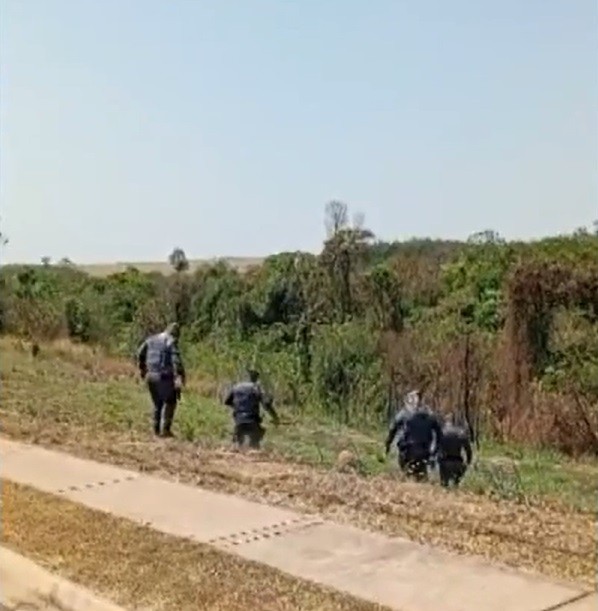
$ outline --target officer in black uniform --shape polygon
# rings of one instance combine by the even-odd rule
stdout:
[[[262,406],[270,415],[275,424],[279,424],[279,418],[273,406],[273,399],[264,392],[259,381],[259,374],[256,370],[248,369],[248,380],[239,382],[232,386],[225,398],[224,403],[231,408],[234,422],[233,440],[237,447],[243,446],[246,439],[252,449],[258,449],[265,433],[260,412]]]
[[[149,337],[140,346],[137,353],[137,362],[140,376],[145,380],[154,406],[153,420],[154,434],[168,437],[172,436],[171,428],[177,403],[180,398],[181,389],[185,383],[185,368],[178,348],[179,328],[178,323],[171,323],[163,332]]]
[[[447,487],[452,483],[457,487],[472,461],[472,448],[469,434],[465,428],[455,424],[453,416],[448,416],[442,429],[442,437],[439,445],[438,458],[438,463],[440,479],[442,486]]]
[[[407,395],[404,407],[398,411],[391,425],[386,439],[385,448],[388,455],[392,442],[396,439],[398,454],[399,466],[406,475],[411,476],[418,480],[427,479],[428,466],[433,455],[433,449],[440,447],[442,435],[442,426],[437,417],[425,406],[421,402],[419,391],[413,391]]]

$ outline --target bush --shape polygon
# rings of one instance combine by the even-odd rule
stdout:
[[[323,407],[327,414],[344,423],[375,424],[380,422],[385,411],[385,384],[382,372],[382,362],[378,352],[376,335],[364,325],[357,322],[340,323],[320,328],[314,339],[313,376],[314,399]]]

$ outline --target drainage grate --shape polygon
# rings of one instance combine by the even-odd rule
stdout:
[[[264,540],[276,538],[292,533],[304,530],[311,527],[323,524],[323,520],[319,518],[311,516],[305,516],[290,520],[287,520],[256,529],[248,529],[236,532],[232,534],[212,539],[207,543],[221,548],[230,549],[241,545],[245,545]]]
[[[66,494],[69,492],[75,492],[87,490],[96,488],[100,488],[114,484],[135,480],[139,476],[135,475],[130,475],[122,478],[119,478],[100,480],[93,482],[89,482],[79,486],[70,486],[57,490],[57,494]]]

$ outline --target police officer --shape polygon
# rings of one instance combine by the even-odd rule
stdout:
[[[472,449],[469,435],[465,428],[455,425],[453,416],[448,416],[443,427],[442,436],[439,447],[438,458],[438,463],[440,479],[442,486],[447,487],[452,483],[457,487],[472,461]]]
[[[274,423],[279,424],[279,418],[273,406],[272,398],[265,394],[259,382],[259,373],[250,368],[247,380],[237,383],[230,389],[223,403],[231,408],[234,422],[233,442],[240,448],[247,439],[249,446],[254,449],[258,449],[265,433],[261,423],[262,419],[260,409],[261,405],[270,415]]]
[[[178,340],[180,332],[178,323],[171,323],[163,332],[149,337],[139,347],[137,357],[140,376],[145,380],[150,393],[154,409],[153,414],[154,434],[166,437],[172,437],[171,427],[177,403],[180,398],[181,389],[185,384],[186,373],[178,347]]]
[[[386,454],[389,453],[392,442],[396,437],[397,443],[399,465],[402,471],[409,476],[413,476],[418,480],[424,480],[427,476],[429,462],[433,455],[433,449],[440,446],[442,435],[442,427],[437,417],[425,406],[421,402],[421,392],[412,390],[407,396],[404,407],[399,411],[391,425],[385,444]]]

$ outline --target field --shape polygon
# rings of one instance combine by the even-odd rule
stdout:
[[[103,277],[126,271],[128,268],[133,267],[144,273],[158,272],[164,274],[169,274],[173,273],[173,269],[170,263],[166,260],[162,262],[126,262],[102,263],[82,265],[77,265],[77,268],[84,272],[97,277]],[[217,260],[225,263],[231,267],[242,272],[254,266],[260,265],[263,261],[263,258],[255,257],[222,257],[217,259],[193,259],[189,260],[189,271],[193,272],[202,267],[209,265],[213,265]]]
[[[5,338],[1,342],[3,398],[1,410],[3,434],[82,455],[171,476],[207,487],[298,509],[316,511],[332,519],[437,545],[461,553],[475,553],[498,561],[589,584],[593,582],[595,565],[594,518],[598,465],[593,461],[575,462],[557,454],[491,445],[483,448],[475,469],[469,474],[462,491],[445,493],[437,484],[419,485],[402,481],[391,461],[385,463],[381,452],[382,440],[344,427],[283,412],[284,423],[279,427],[269,427],[265,450],[259,453],[234,453],[229,446],[230,425],[226,412],[210,395],[210,387],[199,371],[193,372],[176,421],[176,440],[154,440],[149,434],[149,403],[142,386],[136,381],[130,363],[105,355],[100,351],[63,342],[42,345],[40,353],[33,358],[28,345],[19,339]],[[354,460],[337,465],[337,456],[344,450],[350,452]]]

